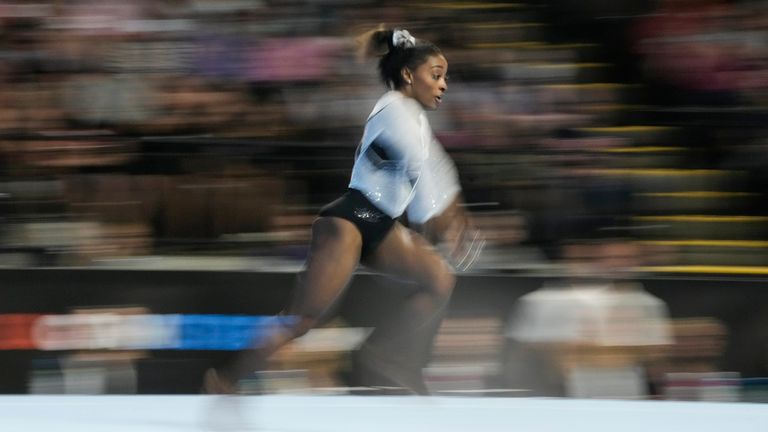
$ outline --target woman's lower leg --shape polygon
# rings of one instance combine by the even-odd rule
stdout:
[[[253,345],[247,349],[240,351],[233,362],[219,371],[219,376],[226,386],[235,387],[238,381],[250,375],[255,371],[266,368],[268,360],[273,354],[292,340],[305,334],[325,318],[342,295],[359,261],[360,247],[361,242],[359,233],[352,223],[335,218],[319,218],[313,226],[313,238],[305,271],[299,277],[287,318],[275,320],[275,324],[263,330]]]

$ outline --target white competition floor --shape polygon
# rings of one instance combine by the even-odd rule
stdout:
[[[235,430],[273,432],[371,432],[386,431],[451,432],[455,431],[596,432],[722,431],[761,432],[768,430],[768,405],[691,402],[611,401],[509,398],[358,396],[290,396],[277,395],[228,398],[210,396],[0,396],[0,430],[11,432],[93,432],[139,431],[143,432]],[[218,416],[212,412],[228,412],[234,415]]]

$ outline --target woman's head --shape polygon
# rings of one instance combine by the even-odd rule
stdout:
[[[400,29],[390,30],[383,30],[379,29],[367,34],[365,38],[365,51],[368,56],[379,56],[379,71],[381,79],[388,88],[400,91],[407,96],[414,98],[426,109],[437,109],[441,101],[443,94],[447,89],[446,77],[448,65],[446,60],[437,46],[428,41],[416,39],[405,30]]]

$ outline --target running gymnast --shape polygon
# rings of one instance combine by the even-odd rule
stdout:
[[[299,276],[294,298],[286,314],[295,319],[271,327],[258,343],[240,352],[228,367],[207,370],[204,379],[204,390],[209,393],[222,394],[235,393],[239,380],[266,366],[267,359],[282,346],[321,324],[341,298],[359,263],[375,272],[416,283],[417,289],[408,297],[395,318],[376,328],[359,352],[358,361],[367,372],[362,380],[368,384],[400,387],[416,394],[428,394],[422,375],[422,368],[431,348],[434,335],[442,319],[455,283],[454,269],[464,269],[474,260],[482,244],[461,205],[460,188],[454,164],[432,133],[425,111],[438,109],[447,88],[448,63],[438,47],[428,41],[416,39],[403,29],[376,29],[363,36],[364,50],[369,57],[379,57],[378,69],[382,80],[389,90],[379,99],[368,117],[356,155],[348,190],[342,197],[323,208],[312,226],[311,244],[305,268]],[[410,229],[397,219],[406,214]],[[440,254],[432,244],[440,245],[446,257]]]

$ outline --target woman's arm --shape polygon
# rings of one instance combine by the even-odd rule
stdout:
[[[454,164],[441,147],[437,149],[433,147],[423,170],[413,198],[408,208],[408,219],[412,228],[423,235],[431,243],[440,249],[455,268],[462,271],[467,270],[476,260],[485,244],[484,237],[476,227],[464,204]]]

